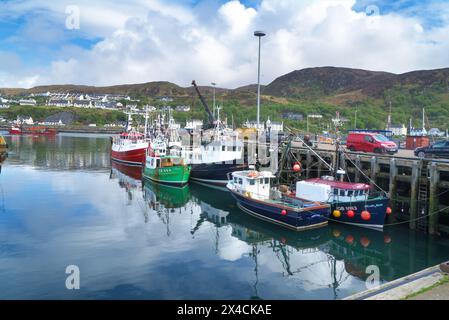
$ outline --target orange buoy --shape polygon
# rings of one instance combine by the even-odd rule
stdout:
[[[287,215],[287,211],[285,209],[281,211],[281,213],[283,216]]]
[[[392,213],[392,209],[389,207],[386,208],[386,213],[387,215],[391,215]]]
[[[371,219],[371,215],[370,212],[365,210],[365,211],[362,212],[361,216],[363,220],[367,221]]]
[[[348,212],[347,210],[347,216],[350,218],[354,218],[355,216],[355,212],[353,210],[349,210]]]

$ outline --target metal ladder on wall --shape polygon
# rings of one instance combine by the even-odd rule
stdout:
[[[419,184],[418,191],[418,218],[420,218],[417,222],[416,226],[419,231],[426,232],[428,231],[428,218],[422,218],[428,214],[428,197],[429,183],[428,166],[427,162],[423,161],[420,170]]]

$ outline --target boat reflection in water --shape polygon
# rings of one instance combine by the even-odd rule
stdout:
[[[112,162],[112,166],[110,174],[110,179],[117,179],[120,187],[126,190],[128,202],[129,206],[135,197],[134,194],[135,189],[141,188],[142,172],[142,168],[133,166],[128,166],[114,162]]]
[[[266,223],[243,213],[239,210],[229,193],[194,184],[182,189],[146,182],[142,188],[145,207],[144,214],[146,224],[154,225],[162,221],[166,228],[166,236],[179,238],[186,244],[190,241],[198,241],[194,247],[205,245],[202,253],[213,268],[215,276],[220,279],[232,265],[237,275],[235,281],[243,281],[247,287],[252,286],[248,293],[250,299],[275,298],[340,299],[367,289],[366,282],[373,273],[373,268],[379,268],[379,283],[393,280],[425,268],[437,261],[446,244],[436,241],[429,246],[431,239],[420,237],[404,228],[386,228],[383,232],[346,225],[333,225],[300,233]],[[280,286],[286,289],[274,291]]]
[[[181,215],[185,213],[193,214],[195,210],[195,206],[191,199],[190,189],[188,185],[183,188],[179,188],[166,185],[159,184],[148,180],[144,180],[143,185],[143,197],[147,207],[145,211],[144,210],[145,223],[149,223],[149,215],[155,213],[164,224],[166,227],[166,232],[167,236],[171,237],[171,231],[170,226],[172,217],[176,215]]]

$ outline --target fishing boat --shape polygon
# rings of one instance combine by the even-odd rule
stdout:
[[[238,133],[226,129],[220,118],[219,108],[217,108],[217,119],[211,140],[198,146],[188,148],[183,147],[180,154],[191,167],[191,180],[204,184],[216,186],[224,188],[228,182],[228,174],[237,171],[247,170],[248,166],[245,162],[243,156],[244,145],[238,138]]]
[[[145,134],[142,134],[134,130],[131,125],[132,122],[131,115],[128,115],[128,122],[126,131],[118,136],[117,136],[112,139],[111,156],[111,160],[128,165],[143,166],[145,159],[146,152],[149,146],[146,135],[146,124],[145,127]]]
[[[143,177],[148,180],[163,184],[179,187],[183,187],[187,185],[190,175],[191,170],[190,166],[186,165],[182,157],[171,155],[167,155],[167,148],[165,140],[156,138],[151,144],[147,151],[145,164],[143,172]]]
[[[57,134],[58,132],[56,129],[43,126],[33,126],[25,127],[13,126],[9,129],[9,133],[12,135],[42,135],[53,136]]]
[[[130,165],[142,166],[145,161],[145,155],[148,148],[149,144],[144,135],[140,133],[136,132],[125,132],[116,137],[113,138],[112,146],[111,151],[111,159],[118,162]]]
[[[331,207],[332,215],[330,219],[334,222],[342,223],[374,229],[383,230],[386,216],[392,214],[392,209],[388,206],[390,200],[387,193],[380,188],[376,192],[372,186],[364,183],[351,182],[345,181],[346,170],[339,168],[341,152],[346,152],[340,148],[340,139],[338,136],[336,140],[335,159],[334,167],[318,156],[319,159],[329,168],[332,175],[319,178],[305,180],[296,182],[296,197],[310,201],[316,201],[328,203]],[[336,133],[341,125],[338,112],[335,122]],[[364,174],[361,169],[355,166],[355,169],[360,171]],[[313,149],[306,145],[312,152],[316,154]],[[299,162],[295,166],[301,168]],[[373,180],[372,185],[377,186]]]
[[[296,182],[296,197],[312,201],[318,201],[325,202],[331,205],[332,215],[332,221],[363,227],[378,229],[383,229],[386,216],[392,213],[392,209],[388,206],[389,202],[389,198],[380,192],[374,192],[372,186],[362,183],[355,183],[335,180],[333,176],[305,180]]]
[[[9,130],[9,134],[14,135],[18,135],[22,134],[22,129],[20,127],[16,126],[12,126]]]
[[[253,216],[272,223],[297,231],[305,230],[322,227],[327,225],[330,214],[330,205],[323,203],[303,200],[284,192],[281,187],[271,187],[271,180],[276,177],[269,171],[254,171],[248,170],[244,171],[233,172],[227,185],[227,189],[231,192],[241,210]]]

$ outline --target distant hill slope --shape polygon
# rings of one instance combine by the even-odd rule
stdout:
[[[363,96],[374,98],[383,98],[387,90],[399,87],[409,87],[422,88],[431,87],[438,90],[443,89],[448,89],[449,73],[449,68],[444,69],[432,70],[416,71],[398,75],[392,73],[371,71],[357,69],[330,67],[321,67],[319,68],[311,68],[294,71],[278,78],[264,88],[264,94],[274,96],[290,98],[305,99],[336,96],[339,95],[358,92]]]
[[[269,84],[262,87],[262,116],[280,119],[283,112],[293,112],[305,114],[318,112],[329,119],[337,110],[353,124],[355,121],[354,108],[358,109],[359,115],[357,124],[369,127],[384,127],[390,103],[393,111],[393,122],[407,124],[410,118],[416,119],[416,125],[421,117],[422,108],[426,108],[426,113],[429,118],[430,126],[438,126],[445,129],[449,122],[449,68],[433,70],[414,71],[402,74],[337,67],[318,67],[298,70],[279,77]],[[49,92],[61,92],[72,93],[79,92],[95,94],[120,94],[143,97],[149,103],[159,104],[155,97],[167,96],[175,98],[177,103],[193,104],[195,113],[183,117],[199,117],[204,110],[199,102],[193,87],[182,87],[169,82],[151,82],[140,84],[129,84],[106,87],[100,87],[69,85],[40,86],[29,89],[0,89],[0,94],[20,94]],[[224,112],[237,122],[255,118],[255,110],[257,85],[251,84],[234,89],[216,88],[217,104],[224,105]],[[214,89],[210,86],[202,86],[198,83],[204,97],[211,103]]]

